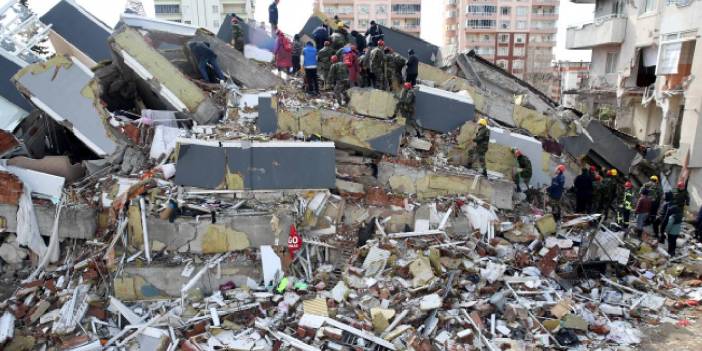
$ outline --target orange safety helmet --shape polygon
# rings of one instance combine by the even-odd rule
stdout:
[[[379,40],[378,42],[378,46],[380,47],[384,47],[385,43],[384,40]]]
[[[677,188],[681,190],[685,188],[685,182],[683,181],[679,181],[677,184]]]
[[[561,173],[565,172],[566,168],[563,164],[561,164],[556,167],[556,171]]]
[[[412,84],[413,83],[408,82],[404,83],[404,88],[406,89],[410,89],[412,88]]]
[[[331,62],[333,63],[337,63],[338,61],[338,57],[336,55],[332,55],[331,58]]]
[[[627,181],[625,184],[625,189],[629,189],[633,188],[633,185],[631,181]]]
[[[515,157],[518,157],[522,155],[521,149],[520,151],[517,147],[516,149],[515,147],[514,152]]]

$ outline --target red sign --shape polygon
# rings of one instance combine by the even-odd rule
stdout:
[[[300,250],[302,246],[302,239],[297,232],[295,227],[293,223],[292,225],[291,223],[290,230],[288,241],[288,247],[290,254],[291,258],[293,258],[296,252]]]

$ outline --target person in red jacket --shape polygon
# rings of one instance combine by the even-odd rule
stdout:
[[[350,86],[358,86],[359,75],[360,71],[360,66],[358,60],[358,55],[357,50],[355,45],[351,45],[351,50],[344,54],[344,62],[347,66],[349,71],[349,78]]]
[[[273,52],[275,56],[275,64],[279,71],[289,73],[292,66],[292,49],[293,49],[291,41],[288,39],[282,31],[278,30]]]
[[[643,232],[643,228],[652,208],[653,201],[649,195],[650,194],[649,189],[645,188],[641,190],[641,194],[637,202],[635,209],[636,222],[636,226],[635,230],[638,237],[642,237],[641,236]]]

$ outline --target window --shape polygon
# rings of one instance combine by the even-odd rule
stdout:
[[[641,4],[639,8],[639,14],[644,14],[654,12],[656,9],[656,0],[641,0]]]
[[[482,37],[482,41],[485,42],[490,42],[492,41],[492,37],[490,35],[486,34],[485,33]]]
[[[500,7],[500,14],[503,15],[510,15],[511,11],[511,8],[509,7]]]
[[[450,18],[455,18],[457,15],[457,11],[453,10],[449,11],[448,10],[447,17]]]
[[[376,9],[375,13],[377,14],[375,15],[383,15],[383,16],[387,14],[387,9],[386,5],[376,5],[375,9]]]
[[[500,56],[509,56],[509,47],[508,47],[500,46],[502,47],[498,47],[497,51],[497,55]]]
[[[180,11],[180,6],[176,4],[177,5],[155,5],[155,13],[158,14],[180,14],[181,10]]]
[[[618,72],[617,71],[618,52],[608,52],[606,55],[606,62],[605,73],[609,74]]]
[[[498,37],[498,42],[501,43],[509,43],[510,35],[508,34],[499,34]]]
[[[496,22],[495,20],[479,19],[470,19],[466,21],[466,26],[470,28],[477,29],[486,29],[495,28]]]
[[[527,21],[522,20],[518,20],[516,24],[516,29],[521,30],[526,30],[527,28]]]
[[[360,28],[367,28],[369,25],[369,20],[367,19],[359,19],[358,23]]]
[[[510,27],[510,21],[500,21],[500,28],[503,29],[509,29]]]
[[[517,16],[522,17],[527,16],[528,12],[528,7],[520,6],[516,8],[516,14]]]
[[[392,12],[400,14],[413,14],[420,13],[421,11],[421,5],[419,4],[393,4],[391,10],[392,8]]]
[[[497,7],[493,5],[469,5],[467,11],[467,13],[478,15],[492,15],[496,13],[497,9]]]
[[[370,9],[369,5],[365,4],[366,5],[359,5],[358,9],[359,15],[363,15],[366,16],[370,14]]]
[[[520,70],[524,68],[524,61],[522,60],[513,60],[512,65],[513,69],[518,69]]]
[[[385,26],[386,24],[386,20],[384,19],[380,19],[376,20],[376,23],[379,25]]]
[[[523,57],[525,53],[525,48],[522,46],[518,47],[514,47],[513,50],[513,56]]]
[[[515,37],[514,42],[517,43],[522,44],[526,42],[526,34],[515,34]]]
[[[183,23],[187,24],[191,24],[193,23],[189,20],[184,21]],[[177,20],[177,22],[180,22],[180,20]]]
[[[338,13],[341,14],[353,14],[353,6],[340,6],[338,10]]]
[[[506,60],[497,60],[496,65],[501,68],[506,70],[508,67],[508,61]]]
[[[212,5],[212,13],[216,13],[215,14],[219,13],[219,6],[217,5]]]

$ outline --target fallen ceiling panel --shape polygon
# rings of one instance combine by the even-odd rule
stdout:
[[[452,93],[444,90],[418,85],[416,90],[415,117],[419,125],[423,128],[439,132],[446,133],[456,129],[460,127],[467,122],[475,119],[475,108],[472,98],[468,95],[457,93]]]
[[[252,190],[311,189],[324,189],[333,188],[335,184],[335,152],[334,143],[326,142],[317,142],[313,143],[303,142],[231,142],[222,144],[189,139],[179,139],[178,158],[176,166],[176,184],[209,189]]]
[[[10,57],[6,57],[4,52],[0,52],[0,129],[11,131],[16,127],[32,108],[31,104],[20,94],[16,87],[10,80],[23,66],[19,64],[21,61]]]
[[[596,142],[592,144],[591,149],[606,161],[626,175],[629,175],[629,169],[638,153],[598,121],[590,121],[586,128],[587,132]]]
[[[99,99],[95,94],[97,87],[90,86],[97,83],[93,80],[93,73],[78,61],[61,56],[58,56],[44,63],[39,63],[25,67],[14,76],[13,80],[20,90],[26,93],[34,104],[70,131],[89,148],[99,156],[105,156],[113,153],[117,149],[117,144],[112,138],[106,119],[106,111],[100,106]]]
[[[111,59],[111,55],[107,40],[113,30],[72,0],[62,0],[53,7],[39,19],[44,23],[50,24],[53,31],[57,33],[68,42],[97,62]]]

